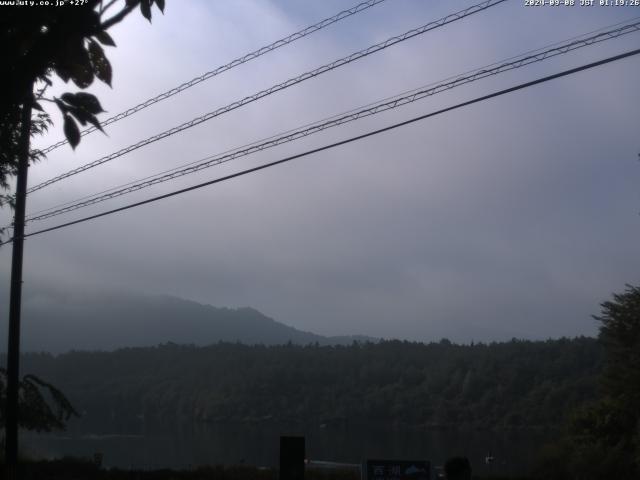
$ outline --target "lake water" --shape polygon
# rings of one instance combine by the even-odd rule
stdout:
[[[550,435],[546,433],[526,431],[508,432],[452,431],[448,430],[416,431],[378,427],[343,426],[339,427],[299,427],[270,424],[196,424],[188,423],[166,426],[141,424],[135,429],[101,428],[89,433],[76,425],[72,425],[69,432],[42,435],[26,434],[21,437],[21,450],[32,456],[50,458],[69,455],[92,458],[95,452],[102,453],[104,467],[147,469],[167,468],[186,469],[201,465],[236,464],[274,467],[278,465],[279,451],[279,436],[284,435],[305,435],[307,458],[311,460],[359,463],[368,458],[387,459],[430,460],[433,465],[442,465],[450,456],[461,455],[469,457],[475,474],[495,473],[516,475],[527,473],[534,462],[537,449]],[[490,466],[485,463],[485,458],[489,452],[496,458]]]

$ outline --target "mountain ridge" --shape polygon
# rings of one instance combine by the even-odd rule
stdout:
[[[152,346],[165,343],[189,344],[203,346],[222,341],[249,344],[279,345],[290,342],[294,344],[344,345],[357,341],[377,341],[378,339],[361,335],[325,336],[301,330],[277,321],[252,307],[229,308],[210,305],[169,295],[147,295],[109,292],[104,294],[36,294],[25,299],[23,306],[22,337],[22,351],[60,353],[72,350],[92,350],[111,351],[119,348]],[[0,339],[0,346],[6,345],[6,340]]]

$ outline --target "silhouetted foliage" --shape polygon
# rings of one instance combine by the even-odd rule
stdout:
[[[602,315],[594,317],[601,322],[599,338],[605,348],[605,366],[602,377],[603,389],[607,396],[617,401],[621,407],[634,413],[640,419],[640,368],[640,288],[628,286],[624,294],[615,294],[612,301],[608,301],[602,304]]]
[[[31,114],[32,122],[28,137],[45,133],[53,122],[40,104],[44,101],[54,102],[62,114],[64,135],[74,149],[78,144],[81,136],[78,124],[85,126],[89,124],[101,129],[96,115],[104,111],[95,95],[84,92],[64,93],[58,98],[46,98],[45,93],[55,74],[66,83],[70,80],[79,88],[86,89],[96,78],[110,85],[112,77],[111,66],[101,45],[116,46],[106,30],[121,21],[138,6],[146,19],[151,20],[151,6],[155,3],[160,10],[164,10],[164,0],[129,0],[123,1],[86,0],[77,5],[57,7],[40,5],[6,6],[0,16],[0,40],[3,56],[0,66],[0,189],[7,189],[9,177],[16,175],[21,141],[21,118],[24,111]],[[46,431],[64,426],[64,421],[76,412],[58,389],[34,376],[26,375],[20,383],[20,408],[19,425],[28,429]],[[6,393],[5,382],[6,372],[2,370],[1,392],[3,423]],[[43,152],[29,149],[29,163],[43,159]],[[0,207],[7,203],[13,208],[13,197],[0,195]],[[50,396],[50,404],[43,395],[43,390]],[[116,13],[106,13],[113,8],[118,9]],[[0,237],[5,232],[0,227]]]
[[[94,95],[85,92],[65,93],[58,98],[46,98],[45,93],[55,74],[65,82],[72,81],[78,88],[85,89],[97,78],[110,86],[112,77],[112,69],[102,46],[116,46],[106,30],[121,21],[137,7],[150,22],[152,4],[156,4],[160,10],[164,10],[165,0],[129,0],[123,1],[85,0],[82,4],[62,7],[43,6],[2,8],[0,19],[0,43],[3,53],[0,72],[0,189],[8,188],[8,178],[16,174],[21,122],[21,113],[24,107],[36,112],[32,122],[31,135],[43,134],[53,122],[41,106],[43,101],[54,102],[62,114],[64,134],[74,149],[80,141],[80,131],[78,125],[85,126],[89,124],[101,129],[96,115],[104,110]],[[43,153],[37,150],[30,150],[30,162],[42,159]],[[12,202],[10,196],[0,196],[0,205]],[[119,9],[114,14],[108,11],[114,8]]]
[[[73,416],[78,416],[78,414],[64,394],[54,386],[33,375],[25,375],[19,385],[19,427],[39,432],[57,430],[64,430],[66,422]],[[4,425],[5,415],[7,373],[4,368],[0,368],[0,422]]]
[[[225,466],[221,465],[202,467],[186,470],[138,470],[132,469],[122,470],[113,468],[109,469],[100,469],[91,461],[75,458],[65,458],[60,460],[33,462],[24,464],[23,480],[188,480],[275,480],[279,479],[279,473],[276,469],[245,466]],[[360,476],[358,471],[352,469],[348,470],[337,469],[328,471],[309,469],[305,473],[305,478],[309,480],[359,480]],[[503,477],[501,480],[510,480]]]
[[[568,425],[566,435],[554,445],[547,446],[540,463],[540,478],[617,479],[640,479],[640,288],[629,286],[623,294],[613,294],[613,300],[602,303],[602,315],[593,317],[601,323],[599,339],[604,348],[604,367],[600,376],[600,397],[575,411]]]

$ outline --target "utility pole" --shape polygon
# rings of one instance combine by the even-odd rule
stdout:
[[[30,81],[22,102],[20,134],[18,150],[18,161],[13,232],[9,321],[7,367],[7,390],[5,428],[5,456],[8,480],[18,479],[18,410],[21,306],[23,253],[26,200],[27,178],[29,159],[33,85]]]

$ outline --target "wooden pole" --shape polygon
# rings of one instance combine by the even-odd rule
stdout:
[[[11,276],[8,345],[7,362],[7,390],[5,428],[5,456],[7,471],[7,479],[12,480],[18,479],[18,415],[20,335],[23,253],[27,180],[30,143],[33,83],[30,83],[22,103],[21,122],[18,155],[18,162],[13,231]]]

